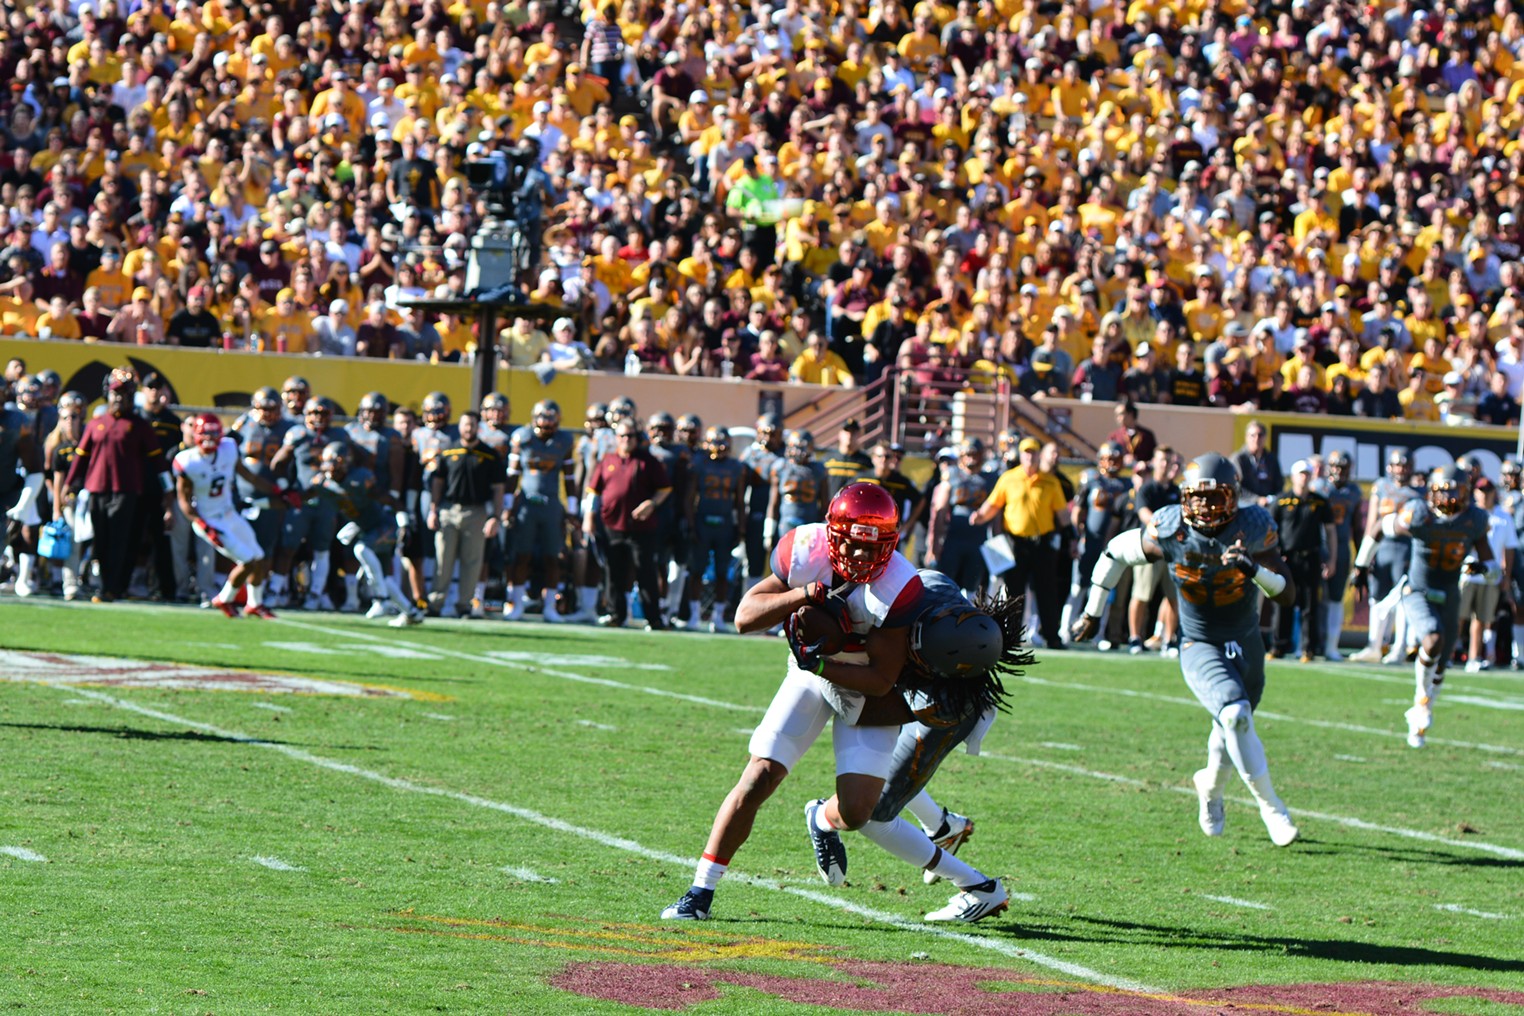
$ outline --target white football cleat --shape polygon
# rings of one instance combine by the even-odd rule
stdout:
[[[944,808],[942,825],[936,831],[942,835],[928,836],[934,844],[946,853],[956,855],[963,844],[974,833],[974,824],[971,818],[950,811]],[[929,885],[940,881],[941,877],[928,869],[923,872],[923,881]]]
[[[1394,665],[1404,662],[1405,653],[1400,648],[1395,648],[1381,658],[1380,662],[1385,665]]]
[[[821,831],[816,824],[816,813],[827,804],[822,798],[807,803],[804,810],[808,834],[812,843],[819,875],[828,885],[839,886],[845,882],[847,867],[847,855],[837,830]]]
[[[510,606],[505,605],[506,609],[502,612],[502,620],[507,621],[517,621],[522,620],[525,614],[525,610],[524,601],[520,600],[519,602]]]
[[[1407,743],[1411,747],[1417,749],[1425,746],[1427,729],[1432,725],[1432,710],[1426,698],[1408,709],[1405,714],[1408,727]]]
[[[1273,844],[1282,847],[1289,845],[1299,837],[1299,830],[1293,822],[1285,808],[1263,803],[1260,809],[1262,818]]]
[[[1379,647],[1368,646],[1365,648],[1356,652],[1348,657],[1351,662],[1370,663],[1378,663],[1382,662],[1382,655]]]
[[[392,612],[387,602],[380,599],[374,599],[364,616],[368,619],[379,619],[387,616]]]
[[[1009,897],[1000,879],[996,878],[984,883],[964,889],[954,896],[944,908],[926,914],[924,919],[929,922],[961,921],[969,924],[1007,909]]]
[[[485,619],[485,608],[480,600],[473,598],[468,616],[473,619]]]
[[[409,611],[400,614],[388,623],[389,627],[402,628],[421,624],[425,618],[422,611],[415,608]]]
[[[1210,769],[1202,769],[1195,772],[1192,779],[1198,798],[1199,806],[1198,821],[1203,833],[1210,837],[1222,836],[1225,817],[1221,787],[1213,787],[1213,775]]]

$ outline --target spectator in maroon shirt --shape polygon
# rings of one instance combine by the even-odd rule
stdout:
[[[1209,404],[1214,407],[1227,408],[1247,404],[1257,404],[1259,392],[1257,382],[1246,372],[1247,363],[1241,351],[1237,348],[1228,350],[1222,361],[1224,370],[1208,384]]]
[[[782,357],[776,333],[767,331],[762,334],[759,344],[759,351],[750,356],[748,369],[745,374],[745,379],[772,383],[783,383],[788,381],[789,362]]]
[[[656,509],[671,495],[671,483],[665,468],[648,450],[640,446],[640,432],[633,418],[622,418],[615,427],[615,451],[603,457],[587,481],[587,497],[582,529],[589,538],[596,538],[600,520],[606,537],[607,566],[604,592],[611,612],[600,618],[600,624],[619,628],[626,621],[626,599],[632,571],[648,626],[653,630],[663,630],[657,569],[660,537]]]
[[[159,494],[166,526],[171,522],[170,507],[172,496],[167,462],[152,425],[134,411],[133,402],[138,379],[128,368],[116,368],[105,382],[107,412],[87,422],[65,482],[70,490],[85,489],[90,495],[90,513],[95,533],[95,556],[100,563],[101,589],[95,598],[97,602],[109,602],[125,595],[142,526],[140,514],[154,510],[154,493]]]
[[[1116,404],[1115,415],[1118,426],[1106,439],[1117,444],[1124,449],[1124,461],[1150,463],[1157,445],[1154,433],[1149,429],[1139,424],[1137,407],[1131,400]]]

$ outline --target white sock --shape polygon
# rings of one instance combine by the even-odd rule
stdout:
[[[1428,659],[1425,651],[1421,650],[1414,662],[1416,686],[1415,693],[1415,702],[1422,703],[1431,702],[1437,696],[1436,681],[1436,674],[1438,661]]]
[[[831,824],[827,816],[827,808],[823,805],[814,810],[813,817],[813,822],[816,829],[823,832],[829,832],[834,831],[836,827]]]
[[[308,592],[310,596],[320,597],[326,593],[327,582],[330,568],[330,552],[326,551],[314,552],[311,573],[311,582]]]
[[[379,597],[388,594],[394,603],[405,613],[415,610],[415,605],[404,595],[400,586],[396,581],[387,579],[383,573],[380,560],[372,548],[364,544],[357,544],[355,554],[365,575],[373,596]]]
[[[1511,659],[1517,660],[1524,657],[1524,625],[1516,624],[1512,626],[1513,640],[1513,646]]]
[[[1255,799],[1263,806],[1268,806],[1278,811],[1285,811],[1285,806],[1274,790],[1267,769],[1254,777],[1244,779]]]
[[[35,562],[34,554],[22,553],[17,558],[17,582],[25,584],[31,584]]]
[[[906,805],[906,809],[912,814],[929,833],[936,833],[945,819],[945,809],[936,802],[927,791],[923,789]]]
[[[1254,728],[1252,715],[1241,725],[1223,726],[1223,731],[1226,750],[1240,776],[1247,782],[1255,775],[1266,772],[1268,765],[1263,746]]]
[[[701,888],[714,889],[723,878],[728,868],[728,863],[722,863],[711,858],[705,854],[696,868],[693,884]]]
[[[1393,600],[1390,610],[1394,627],[1393,644],[1394,651],[1405,652],[1407,645],[1407,633],[1408,627],[1406,615],[1400,603],[1400,595]]]
[[[252,607],[257,607],[261,605],[263,599],[264,589],[264,583],[247,582],[245,587],[247,590],[247,606]]]
[[[958,888],[963,889],[982,884],[990,880],[986,875],[962,861],[952,854],[944,850],[938,850],[935,863],[926,868],[935,874],[950,881]]]
[[[1220,793],[1232,764],[1227,754],[1227,741],[1226,736],[1220,724],[1213,722],[1209,736],[1207,769],[1212,775],[1212,789]]]
[[[225,582],[220,591],[217,595],[217,599],[223,602],[232,603],[236,597],[236,589],[230,576]]]
[[[473,595],[474,599],[480,602],[484,602],[485,598],[485,589],[486,583],[484,581],[476,583]]]
[[[919,869],[925,869],[933,860],[938,850],[926,835],[901,817],[890,822],[869,821],[858,830],[863,836],[897,858],[906,862]]]

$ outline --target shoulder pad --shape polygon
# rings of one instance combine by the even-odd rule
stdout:
[[[1251,555],[1259,554],[1276,548],[1278,541],[1278,528],[1270,513],[1261,506],[1256,504],[1246,506],[1240,509],[1237,520],[1242,533],[1243,543]]]

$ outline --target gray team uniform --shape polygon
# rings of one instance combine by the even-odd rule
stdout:
[[[698,493],[688,561],[690,576],[702,576],[712,554],[717,575],[723,576],[730,566],[729,558],[737,542],[735,515],[736,493],[746,481],[746,467],[739,461],[729,457],[717,460],[705,457],[694,460],[690,467],[690,475]]]
[[[23,477],[17,472],[20,461],[19,443],[24,434],[30,432],[30,421],[25,413],[14,409],[0,409],[0,514],[16,505],[24,488]]]
[[[1437,671],[1443,672],[1450,658],[1458,632],[1460,595],[1459,582],[1464,560],[1475,543],[1486,542],[1489,528],[1487,512],[1472,504],[1449,520],[1441,520],[1426,500],[1418,500],[1404,507],[1402,516],[1411,534],[1410,562],[1406,570],[1407,589],[1402,598],[1402,605],[1414,634],[1420,639],[1437,632],[1441,637]]]
[[[370,468],[375,484],[382,490],[392,490],[396,481],[390,475],[390,457],[392,444],[401,440],[400,434],[388,425],[376,430],[369,430],[357,419],[344,428],[354,446],[363,450],[371,456],[373,464]]]
[[[890,773],[872,816],[874,821],[891,822],[923,789],[949,754],[979,728],[987,729],[994,719],[995,710],[955,710],[920,691],[905,694],[906,703],[917,719],[901,726],[893,754]],[[938,571],[921,569],[922,592],[913,609],[913,617],[947,605],[975,609],[952,579]],[[969,754],[978,754],[977,741],[970,741]]]
[[[233,424],[233,430],[244,464],[250,471],[272,483],[280,482],[269,465],[292,425],[283,417],[268,427],[253,412],[247,412]],[[238,494],[245,507],[243,514],[250,523],[258,542],[267,555],[273,554],[281,544],[283,512],[269,502],[267,495],[260,493],[250,481],[238,476],[236,480]]]
[[[281,546],[296,549],[305,539],[314,553],[328,552],[337,528],[337,513],[331,501],[324,499],[309,500],[300,508],[286,511],[281,538]],[[323,478],[320,467],[322,450],[330,444],[352,445],[349,435],[343,429],[328,427],[320,435],[302,424],[289,428],[282,441],[282,446],[296,448],[293,456],[297,483],[304,492]]]
[[[799,463],[784,457],[779,462],[773,473],[779,488],[779,504],[778,533],[779,537],[799,526],[823,521],[819,500],[820,492],[825,489],[828,479],[823,465],[817,462]]]
[[[772,473],[783,456],[770,450],[764,445],[755,441],[742,452],[740,461],[750,472],[747,479],[747,523],[746,532],[747,576],[758,579],[768,574],[767,550],[764,546],[764,530]]]
[[[483,422],[479,425],[478,438],[481,443],[499,453],[506,460],[509,453],[512,433]]]
[[[1378,543],[1370,570],[1370,594],[1373,601],[1382,600],[1400,584],[1411,557],[1412,540],[1408,537],[1385,538]],[[1422,492],[1410,486],[1400,485],[1384,475],[1373,482],[1370,495],[1378,502],[1377,520],[1397,511],[1409,501],[1423,498]]]
[[[1333,575],[1326,581],[1326,603],[1342,604],[1350,575],[1354,534],[1353,523],[1362,503],[1362,494],[1358,485],[1352,481],[1336,487],[1328,479],[1321,479],[1312,485],[1312,490],[1328,502],[1336,530],[1336,547],[1332,548],[1334,568]]]
[[[1500,491],[1500,506],[1512,519],[1516,532],[1524,535],[1524,491],[1511,491],[1504,489]],[[1511,584],[1511,599],[1515,605],[1524,604],[1524,552],[1515,552],[1512,576],[1504,576],[1504,581]]]
[[[419,455],[420,467],[421,487],[424,499],[429,497],[432,474],[441,452],[459,446],[459,432],[454,423],[437,429],[426,426],[420,426],[413,432],[412,439],[415,452]],[[422,498],[420,504],[420,513],[422,514]]]
[[[1264,689],[1264,643],[1259,629],[1260,597],[1258,588],[1237,567],[1224,567],[1220,560],[1228,547],[1240,541],[1250,557],[1278,548],[1278,529],[1268,512],[1257,505],[1244,506],[1216,536],[1207,536],[1185,524],[1179,505],[1168,505],[1155,512],[1150,534],[1160,547],[1170,575],[1179,591],[1181,641],[1180,662],[1187,685],[1204,707],[1216,717],[1228,704],[1244,699],[1256,708]]]
[[[1105,548],[1114,527],[1126,510],[1132,484],[1119,476],[1106,476],[1096,469],[1088,469],[1082,475],[1075,499],[1082,511],[1082,526],[1083,540],[1078,566],[1078,584],[1081,597],[1085,596],[1090,586],[1090,577],[1096,564]]]
[[[341,527],[353,521],[359,526],[362,534],[358,542],[378,551],[394,543],[397,533],[393,514],[372,497],[375,490],[381,489],[373,472],[365,467],[350,467],[342,481],[336,482],[325,476],[320,476],[315,493],[319,499],[332,505]]]
[[[980,587],[988,575],[983,561],[982,546],[988,534],[987,526],[971,526],[969,517],[984,503],[993,487],[996,477],[982,473],[971,473],[954,464],[945,482],[948,486],[948,522],[937,564],[939,570],[959,588],[972,590]]]
[[[560,430],[547,439],[538,437],[531,426],[522,426],[512,434],[507,472],[519,478],[513,509],[513,549],[516,557],[553,558],[558,556],[565,542],[564,522],[565,512],[561,499],[565,476],[573,466],[575,436]]]

